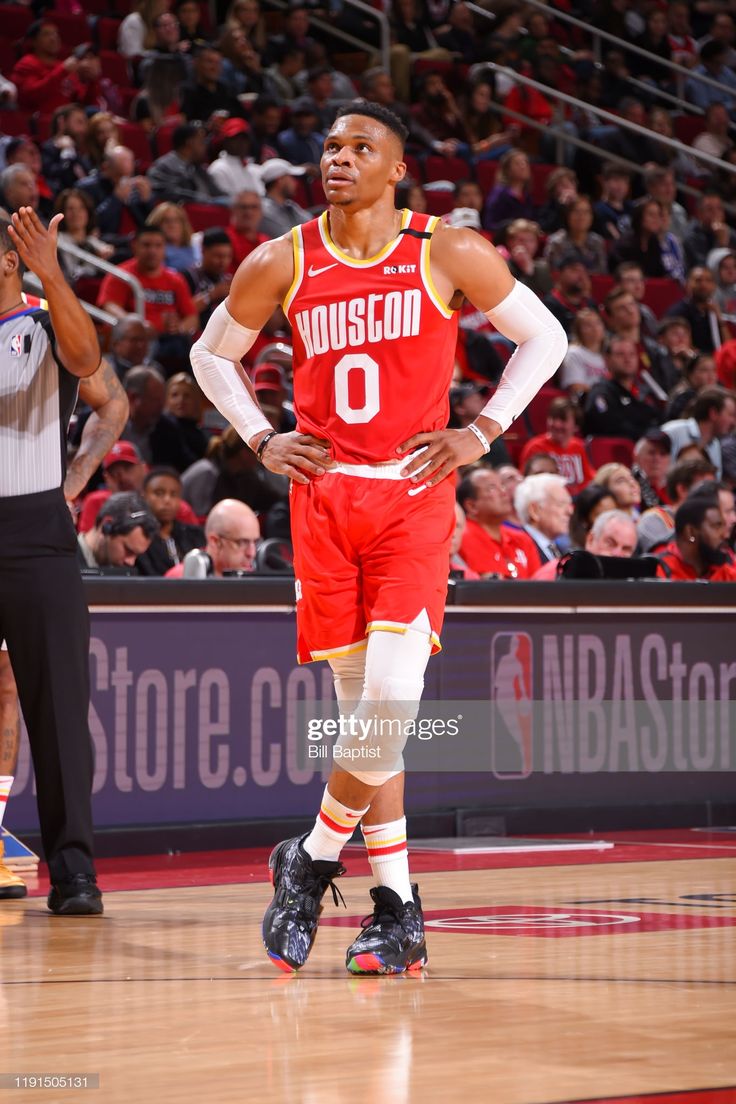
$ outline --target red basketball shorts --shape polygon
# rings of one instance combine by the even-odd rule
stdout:
[[[291,516],[297,601],[297,654],[300,663],[330,658],[365,648],[367,633],[375,629],[402,632],[426,608],[432,633],[433,652],[439,650],[439,635],[443,622],[449,570],[449,549],[454,526],[454,480],[446,479],[436,486],[408,494],[416,486],[408,480],[396,481],[331,472],[307,485],[291,483]]]

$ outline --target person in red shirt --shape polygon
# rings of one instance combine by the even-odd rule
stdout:
[[[458,489],[457,498],[467,517],[466,529],[460,547],[460,554],[466,565],[481,575],[494,575],[511,579],[529,579],[541,565],[541,560],[532,540],[525,532],[504,524],[511,513],[511,501],[496,471],[485,468],[477,468],[464,477]]]
[[[62,105],[74,102],[87,106],[97,105],[101,92],[99,80],[99,60],[96,69],[74,54],[61,61],[62,44],[58,28],[51,22],[43,20],[33,23],[28,29],[25,38],[30,50],[23,55],[17,63],[10,78],[18,90],[18,108],[49,114]]]
[[[736,569],[726,548],[726,522],[720,508],[712,498],[695,495],[688,498],[678,509],[675,515],[675,537],[659,557],[658,576],[673,581],[693,581],[736,582]]]
[[[143,286],[145,305],[145,318],[159,335],[153,351],[153,357],[164,365],[170,373],[188,368],[191,337],[199,323],[196,307],[184,276],[164,267],[164,257],[166,242],[162,229],[151,226],[142,226],[136,232],[133,248],[134,258],[122,263],[119,268],[137,278]],[[119,319],[135,312],[135,303],[132,287],[108,273],[103,280],[98,295],[98,305]]]
[[[550,404],[547,416],[547,432],[531,438],[525,445],[520,456],[520,466],[522,470],[531,456],[542,453],[552,456],[560,473],[565,480],[569,492],[573,496],[593,479],[596,473],[587,456],[583,439],[576,435],[577,425],[574,405],[569,399],[562,397],[553,400]]]
[[[233,274],[245,258],[259,245],[267,241],[268,237],[258,231],[262,216],[262,208],[261,197],[254,191],[241,191],[235,196],[231,209],[230,224],[225,228],[233,247],[233,255],[229,271]]]

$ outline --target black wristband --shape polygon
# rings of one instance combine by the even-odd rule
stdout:
[[[263,437],[256,450],[256,456],[259,461],[262,461],[262,456],[267,444],[273,437],[277,436],[277,431],[270,431]]]

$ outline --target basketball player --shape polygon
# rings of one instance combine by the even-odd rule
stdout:
[[[448,474],[483,455],[558,367],[567,347],[563,329],[532,292],[514,280],[494,247],[472,230],[443,228],[435,218],[395,209],[394,193],[406,170],[402,159],[406,131],[392,111],[360,100],[341,109],[325,141],[321,167],[329,210],[319,218],[255,249],[236,272],[227,302],[217,308],[191,355],[201,387],[269,470],[290,476],[297,598],[298,657],[301,662],[326,658],[332,667],[340,711],[363,719],[416,716],[429,654],[438,648],[446,594],[448,554],[454,525],[454,485]],[[354,973],[396,973],[421,967],[427,960],[421,902],[409,876],[400,746],[382,771],[346,757],[336,761],[311,833],[279,844],[269,862],[275,894],[263,920],[263,941],[274,964],[289,972],[304,966],[313,943],[325,892],[344,871],[338,857],[360,821],[375,878],[373,917],[347,951],[347,968]],[[463,430],[446,430],[457,329],[457,310],[465,296],[518,346],[493,397],[475,422]],[[275,433],[260,411],[239,362],[277,305],[282,303],[293,330],[295,432]]]

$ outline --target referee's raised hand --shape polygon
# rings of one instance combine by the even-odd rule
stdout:
[[[57,250],[58,226],[64,216],[60,214],[54,215],[47,230],[32,207],[26,206],[11,215],[12,224],[8,229],[22,262],[43,281],[57,276],[60,272]]]

